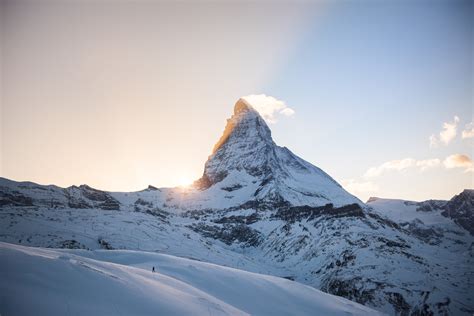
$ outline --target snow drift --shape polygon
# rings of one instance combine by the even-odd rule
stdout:
[[[287,315],[291,314],[306,315],[377,315],[380,314],[366,307],[342,298],[323,293],[311,287],[277,277],[252,273],[202,262],[167,255],[133,251],[106,251],[54,250],[39,248],[32,248],[0,242],[0,276],[2,280],[0,287],[0,314],[5,315],[219,315]],[[151,272],[152,265],[158,269],[156,273]]]

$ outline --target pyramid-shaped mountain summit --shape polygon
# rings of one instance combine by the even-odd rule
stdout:
[[[355,203],[362,204],[362,202],[346,191],[333,179],[326,172],[293,154],[289,149],[276,145],[272,138],[270,129],[263,118],[245,99],[240,98],[234,106],[234,113],[227,123],[222,136],[215,145],[205,165],[204,172],[202,176],[187,193],[186,198],[180,198],[190,202],[194,199],[199,205],[211,208],[234,207],[249,202],[256,201],[276,205],[286,204],[293,206],[321,206],[332,204],[337,207]]]

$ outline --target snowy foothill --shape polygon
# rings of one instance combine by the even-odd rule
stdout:
[[[342,298],[324,293],[308,286],[282,278],[253,273],[203,262],[168,255],[139,251],[107,250],[57,250],[16,245],[0,242],[0,278],[0,314],[5,315],[248,315],[380,315],[376,311]],[[156,269],[155,273],[151,272],[153,265]]]

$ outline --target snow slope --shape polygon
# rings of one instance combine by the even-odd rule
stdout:
[[[423,205],[423,202],[418,202],[396,199],[370,198],[367,204],[372,207],[373,207],[374,211],[398,223],[405,223],[412,222],[417,220],[429,225],[450,225],[455,226],[455,223],[450,218],[446,217],[441,214],[443,210],[441,206],[447,202],[445,201],[432,201],[432,206],[429,211],[424,211],[419,207]],[[424,202],[427,206],[427,202]]]
[[[330,295],[292,281],[271,276],[258,274],[182,258],[167,255],[133,251],[102,251],[56,250],[27,247],[0,242],[0,279],[0,314],[5,315],[184,315],[353,315],[378,315],[379,313],[351,301]],[[156,273],[150,272],[152,265],[158,269]]]
[[[2,206],[0,210],[0,240],[25,245],[53,248],[128,249],[158,252],[195,259],[244,270],[288,278],[335,295],[341,296],[390,314],[403,314],[420,313],[424,310],[437,314],[470,315],[474,307],[471,292],[474,276],[473,263],[474,253],[472,236],[448,218],[446,224],[436,229],[418,224],[398,224],[378,215],[377,211],[366,212],[356,209],[351,212],[333,214],[333,210],[319,214],[318,208],[240,209],[194,211],[175,214],[148,208],[133,210],[120,210],[53,208],[41,206]]]
[[[399,223],[418,222],[436,227],[442,228],[447,225],[452,227],[455,226],[454,229],[461,227],[469,232],[474,236],[474,189],[465,189],[460,194],[456,195],[448,201],[438,200],[429,200],[420,202],[392,199],[370,198],[367,204],[371,206],[377,212]]]

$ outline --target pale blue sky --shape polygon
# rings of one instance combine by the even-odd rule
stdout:
[[[460,129],[473,120],[473,1],[335,1],[330,3],[325,11],[305,34],[282,69],[263,86],[262,91],[283,100],[297,112],[293,118],[282,120],[272,128],[277,142],[290,145],[296,153],[321,166],[340,181],[344,179],[358,179],[369,168],[390,160],[408,158],[420,159],[443,158],[454,153],[466,154],[473,158],[472,139],[460,140]],[[450,170],[438,168],[423,173],[407,170],[401,175],[394,172],[385,174],[383,179],[372,180],[382,188],[369,194],[360,194],[364,198],[371,194],[383,196],[418,199],[433,198],[447,198],[463,188],[473,187],[473,173],[463,173],[462,169]],[[440,132],[442,123],[453,120],[454,115],[459,116],[458,137],[445,147],[434,149],[429,146],[429,135]]]

